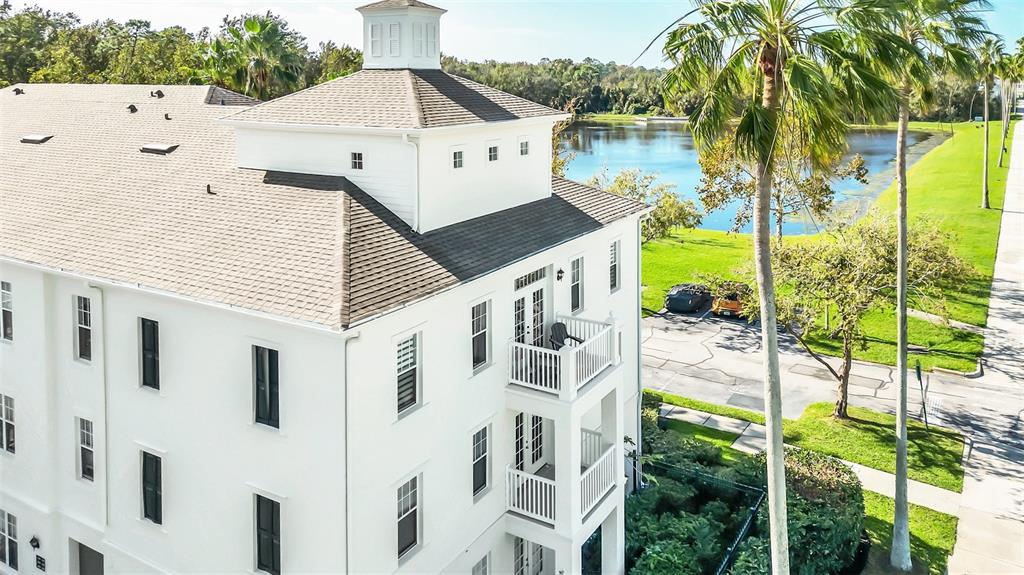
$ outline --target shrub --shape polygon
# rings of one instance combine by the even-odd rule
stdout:
[[[770,545],[767,540],[757,537],[748,537],[741,545],[730,571],[734,575],[770,575],[771,571],[770,562]]]

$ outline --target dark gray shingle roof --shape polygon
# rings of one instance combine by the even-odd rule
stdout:
[[[562,115],[562,112],[439,70],[364,70],[261,104],[231,115],[225,119],[236,121],[354,127],[373,127],[403,129],[419,129],[520,119],[533,117]]]
[[[0,92],[0,257],[337,328],[351,324],[499,268],[643,209],[639,204],[566,180],[554,179],[555,196],[420,235],[347,179],[242,169],[235,167],[233,131],[215,120],[225,113],[220,96],[244,106],[243,97],[218,92],[212,105],[207,86],[38,85],[19,85],[26,93],[16,96],[10,86]],[[178,149],[167,155],[143,154],[138,148],[148,142],[178,144]],[[22,144],[19,139],[34,132],[55,135],[43,145]],[[158,99],[147,94],[160,88],[166,96]],[[127,104],[137,104],[137,113],[128,113]]]
[[[361,6],[357,10],[392,9],[409,8],[407,7],[421,8],[444,11],[444,9],[416,0],[383,0]]]

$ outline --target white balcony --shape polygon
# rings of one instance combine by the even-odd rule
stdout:
[[[510,465],[506,468],[506,500],[508,511],[554,526],[556,522],[557,499],[560,491],[554,477],[554,465],[547,464],[532,473],[516,469]],[[581,510],[581,519],[589,513],[615,485],[615,446],[604,442],[600,433],[584,429],[581,438],[581,473],[578,484],[573,487],[571,496],[580,498]]]
[[[566,345],[557,350],[513,341],[509,344],[509,383],[550,394],[566,401],[573,401],[581,389],[615,361],[615,329],[612,324],[559,315],[555,320],[566,325],[569,335],[579,339],[581,343],[566,339]]]

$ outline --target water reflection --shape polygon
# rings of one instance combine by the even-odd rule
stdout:
[[[581,181],[586,180],[606,166],[610,177],[627,168],[639,168],[646,172],[659,174],[659,181],[674,184],[680,197],[697,200],[695,189],[699,183],[700,170],[692,136],[684,124],[652,123],[647,124],[590,122],[580,121],[566,129],[566,139],[578,134],[578,143],[569,147],[577,154],[567,168],[567,177]],[[863,156],[869,172],[867,186],[854,181],[836,182],[839,201],[868,203],[892,181],[896,138],[895,130],[855,130],[847,136],[850,147],[849,157],[858,152]],[[705,216],[702,227],[707,229],[726,230],[731,228],[736,206]],[[784,224],[784,234],[813,233],[816,229],[812,221],[791,221]],[[917,145],[932,136],[922,132],[909,132],[910,145]]]

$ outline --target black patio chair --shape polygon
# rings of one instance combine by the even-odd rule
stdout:
[[[550,330],[551,334],[549,340],[554,350],[559,350],[566,345],[567,340],[572,340],[578,344],[582,344],[583,340],[569,334],[566,325],[561,322],[557,322],[552,325]]]

